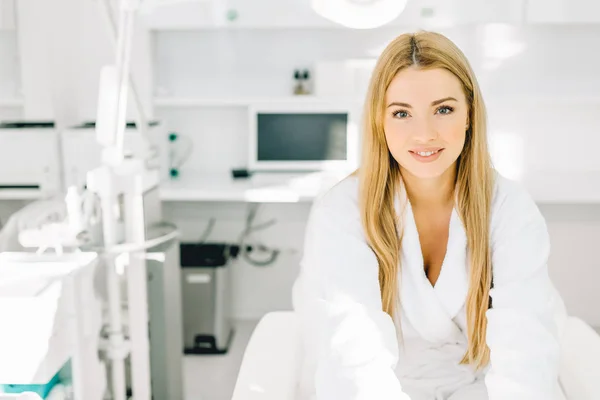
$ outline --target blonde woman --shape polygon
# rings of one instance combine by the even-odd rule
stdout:
[[[487,144],[485,108],[477,81],[465,56],[448,38],[436,33],[403,34],[389,44],[378,61],[371,80],[364,114],[363,157],[360,169],[324,195],[314,204],[308,224],[301,272],[294,291],[294,304],[303,326],[303,364],[299,398],[323,400],[551,400],[561,398],[558,382],[559,332],[565,309],[548,276],[549,237],[544,219],[528,194],[518,185],[496,174],[491,165]]]

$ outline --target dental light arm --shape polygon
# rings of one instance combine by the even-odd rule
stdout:
[[[121,0],[118,16],[118,24],[116,31],[116,59],[114,65],[105,66],[101,72],[96,127],[96,139],[104,148],[102,158],[104,163],[111,165],[119,165],[124,157],[123,146],[126,121],[127,102],[129,89],[129,78],[135,16],[140,4],[140,0]],[[115,25],[109,2],[109,0],[102,0],[110,27],[111,31],[115,32]],[[138,124],[138,129],[144,129],[146,124],[142,125],[144,118],[141,103],[137,103],[137,113],[141,120]],[[134,87],[134,98],[139,99]]]
[[[128,98],[130,89],[133,95],[138,130],[143,133],[147,125],[139,95],[130,77],[130,70],[134,31],[134,26],[142,5],[142,0],[118,0],[118,14],[112,11],[111,0],[101,0],[111,35],[115,40],[115,64],[104,67],[101,72],[96,127],[96,139],[102,147],[102,166],[87,173],[87,188],[98,196],[101,208],[104,255],[107,263],[106,274],[109,318],[108,325],[107,355],[110,361],[112,398],[118,400],[126,400],[125,359],[129,356],[131,363],[131,385],[136,400],[152,400],[151,390],[148,327],[147,278],[144,258],[139,254],[129,257],[127,275],[129,338],[125,338],[121,308],[120,278],[116,268],[115,252],[143,253],[146,248],[171,239],[178,235],[176,229],[155,240],[147,240],[145,232],[144,194],[159,184],[158,171],[148,171],[144,160],[126,157],[124,153],[124,139]],[[160,3],[154,0],[154,6]]]
[[[147,125],[147,120],[139,93],[133,80],[131,73],[128,76],[128,82],[131,92],[134,109],[134,118],[138,129],[144,135]],[[117,18],[109,0],[101,0],[101,4],[107,27],[112,40],[116,48],[118,46],[119,28]]]

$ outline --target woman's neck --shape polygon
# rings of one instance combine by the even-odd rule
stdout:
[[[442,175],[432,178],[420,178],[413,175],[401,168],[401,174],[406,190],[408,198],[413,208],[430,207],[444,207],[454,203],[454,199],[456,176],[456,166],[454,165],[445,171]]]

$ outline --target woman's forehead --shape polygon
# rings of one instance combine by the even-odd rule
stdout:
[[[403,69],[396,74],[389,86],[386,92],[386,103],[395,102],[407,103],[417,107],[420,104],[429,104],[436,100],[448,97],[453,97],[460,101],[465,99],[461,82],[454,74],[444,68],[422,69],[411,67]]]

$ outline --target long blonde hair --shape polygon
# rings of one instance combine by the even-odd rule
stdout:
[[[396,319],[399,312],[399,293],[401,237],[402,227],[394,206],[394,199],[402,183],[399,166],[387,147],[383,126],[386,91],[392,80],[401,69],[412,66],[424,69],[443,68],[453,73],[462,83],[469,109],[468,116],[469,126],[467,130],[464,148],[457,162],[456,195],[458,212],[466,231],[470,279],[466,305],[468,332],[468,349],[461,362],[480,368],[489,363],[489,350],[486,343],[487,318],[485,314],[490,305],[489,293],[492,282],[492,269],[489,240],[493,174],[486,138],[486,113],[480,90],[473,72],[464,54],[445,35],[429,32],[400,35],[388,45],[378,60],[371,79],[364,109],[363,144],[362,164],[358,172],[360,184],[360,209],[362,222],[367,240],[379,261],[379,279],[384,311]]]

